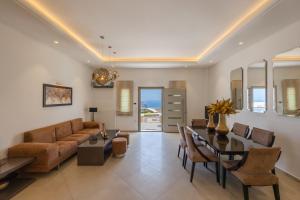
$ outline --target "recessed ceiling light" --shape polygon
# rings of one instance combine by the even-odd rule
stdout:
[[[59,41],[56,40],[52,42],[55,44],[59,44]]]
[[[113,54],[117,54],[116,50],[115,52],[114,50]]]
[[[87,63],[90,63],[92,61],[88,60],[87,59]]]
[[[244,41],[243,43],[242,41],[237,44],[241,46],[244,45]]]
[[[104,36],[102,35],[99,37],[102,39],[104,39]]]

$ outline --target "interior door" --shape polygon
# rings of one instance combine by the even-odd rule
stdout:
[[[177,89],[165,88],[164,90],[164,94],[163,119],[163,131],[166,132],[178,132],[177,127],[177,123],[184,125],[186,124],[186,90],[184,89]]]

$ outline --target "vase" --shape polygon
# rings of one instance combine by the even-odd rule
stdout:
[[[216,128],[216,132],[220,135],[227,135],[229,132],[229,130],[227,126],[226,119],[226,115],[224,114],[219,114],[219,119],[218,124]]]
[[[210,131],[214,131],[215,129],[214,119],[213,114],[209,114],[209,118],[207,126],[209,132]]]

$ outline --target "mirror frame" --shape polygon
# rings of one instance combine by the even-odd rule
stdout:
[[[275,70],[274,63],[273,59],[279,54],[285,53],[286,52],[291,51],[297,48],[300,48],[300,46],[296,46],[292,48],[290,48],[280,53],[277,53],[277,55],[272,56],[272,86],[273,94],[272,96],[273,100],[273,104],[272,109],[277,115],[290,118],[298,118],[299,120],[300,116],[287,115],[283,113],[278,113],[277,110],[277,89],[275,93],[274,91],[275,85],[275,78],[274,80]]]
[[[242,73],[242,109],[235,109],[239,111],[240,111],[244,109],[244,98],[245,100],[244,93],[244,71],[243,67],[237,67],[239,68],[235,68],[230,71],[230,89],[231,101],[232,99],[232,87],[231,80],[232,82],[231,77],[231,75],[232,71],[239,69],[241,69]]]
[[[247,108],[246,108],[249,112],[254,113],[261,114],[265,114],[268,110],[268,101],[269,103],[268,96],[268,61],[266,59],[262,59],[262,60],[254,62],[251,63],[247,65],[247,91],[246,89],[247,95],[246,94],[247,102]],[[249,108],[249,95],[248,91],[249,87],[248,89],[249,84],[248,86],[249,80],[248,81],[249,72],[248,74],[249,66],[250,66],[256,63],[259,63],[257,62],[262,62],[264,63],[265,73],[265,77],[264,75],[265,81],[265,86],[266,90],[265,95],[266,103],[265,101],[266,108],[264,112],[263,113],[255,112],[251,111]]]

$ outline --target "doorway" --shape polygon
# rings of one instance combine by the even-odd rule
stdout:
[[[161,132],[162,130],[162,114],[163,106],[163,87],[139,87],[139,94],[138,115],[139,131],[144,132]]]

